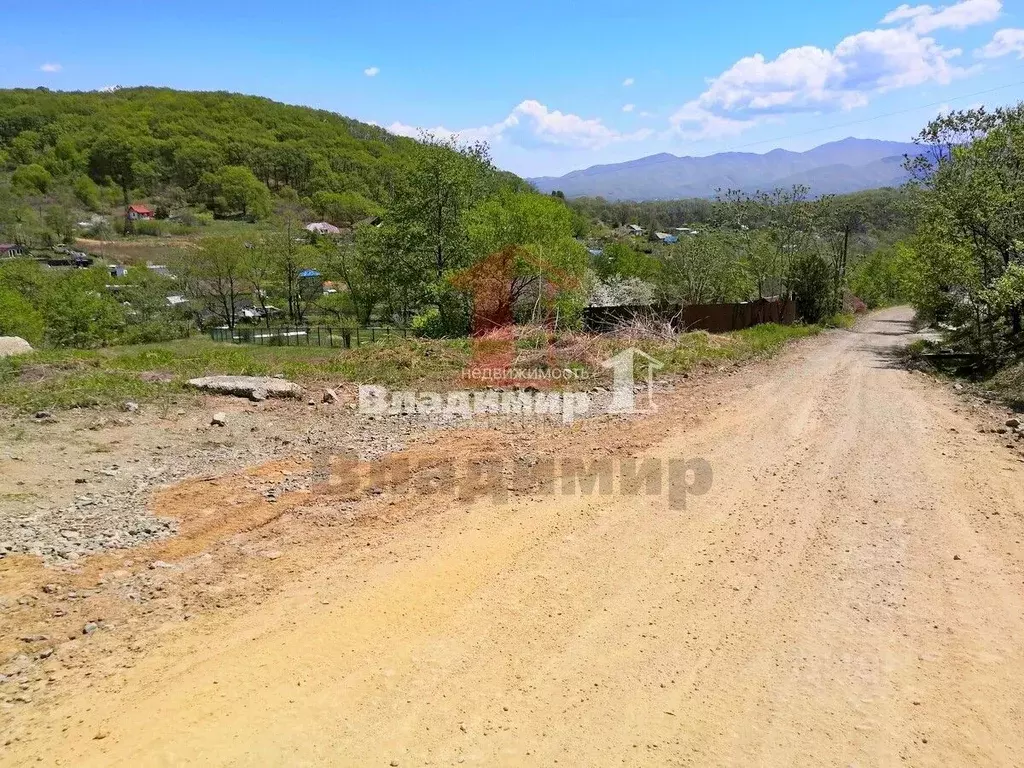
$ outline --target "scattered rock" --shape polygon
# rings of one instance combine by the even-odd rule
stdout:
[[[34,350],[32,347],[25,339],[15,336],[0,336],[0,358],[30,353]]]
[[[334,389],[329,388],[324,390],[322,398],[323,403],[330,404],[337,404],[340,400],[340,399],[337,393]]]
[[[164,561],[158,560],[150,563],[149,566],[150,570],[173,568],[173,565]]]
[[[222,412],[217,412],[212,416],[211,421],[211,426],[218,426],[222,427],[226,426],[227,422],[227,417],[226,413]]]
[[[140,406],[135,402],[129,401],[124,404],[124,411],[131,413],[138,412]]]
[[[99,629],[99,625],[95,622],[87,622],[84,626],[82,632],[85,635],[90,635]]]
[[[1010,418],[1005,422],[1005,426],[1012,429],[1016,429],[1020,426],[1021,422],[1016,418]]]
[[[303,388],[290,381],[271,377],[238,376],[210,376],[188,380],[188,386],[211,393],[256,399],[271,397],[283,397],[298,398],[303,395]]]
[[[269,551],[265,553],[266,557],[271,560],[275,560],[281,557],[282,553],[279,551],[273,550],[275,551]]]
[[[954,558],[953,556],[954,561],[960,561],[961,559],[962,558],[958,555],[954,555]]]

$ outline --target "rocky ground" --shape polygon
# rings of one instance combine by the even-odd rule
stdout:
[[[95,496],[114,491],[129,458],[192,474],[153,483],[140,501],[152,517],[176,521],[176,535],[72,560],[11,554],[0,562],[0,741],[13,763],[120,764],[159,759],[158,754],[203,762],[332,763],[340,753],[366,764],[508,763],[885,764],[1020,764],[1019,714],[1022,442],[1018,417],[981,394],[896,369],[885,351],[909,324],[892,310],[860,330],[835,332],[789,350],[778,361],[698,376],[665,395],[661,411],[640,419],[590,418],[570,425],[500,423],[437,429],[408,418],[361,420],[348,408],[353,393],[342,390],[339,404],[201,399],[183,413],[108,414],[132,425],[72,429],[74,413],[47,425],[12,416],[16,449],[39,463],[42,479],[3,477],[41,496],[53,492],[53,509],[70,506],[85,468]],[[524,489],[507,504],[455,499],[442,479],[446,466],[478,465],[497,455],[530,464],[555,455],[578,458],[703,456],[714,466],[715,484],[681,513],[658,496],[552,496]],[[423,468],[413,493],[401,478],[333,493],[317,487],[312,470],[326,464],[336,476],[335,444],[377,459],[359,465],[379,468],[404,457]],[[217,411],[225,413],[223,428],[208,424]]]
[[[42,558],[49,565],[69,564],[86,555],[129,548],[175,535],[178,531],[176,520],[153,515],[148,503],[152,491],[191,478],[213,475],[283,457],[315,461],[330,454],[368,461],[402,449],[410,437],[437,429],[466,428],[464,418],[442,414],[425,415],[369,416],[358,413],[355,388],[341,385],[291,398],[267,399],[264,386],[260,397],[207,396],[174,411],[127,402],[121,413],[76,412],[8,415],[0,430],[0,557],[24,553]],[[268,499],[309,487],[311,474],[304,471],[274,483],[261,482],[260,491]],[[602,412],[610,396],[602,387],[589,392],[594,411],[578,418],[594,417]],[[479,428],[505,428],[516,421],[499,417],[476,417],[472,423]],[[220,379],[248,377],[210,377],[216,388],[225,389]],[[661,392],[672,388],[669,382],[658,382]],[[279,388],[295,385],[275,381]],[[546,420],[557,423],[558,415]]]
[[[87,412],[8,417],[0,450],[0,556],[22,553],[43,557],[50,565],[73,561],[85,555],[112,549],[124,549],[176,534],[176,521],[151,515],[146,502],[154,489],[195,477],[327,447],[368,459],[398,449],[417,425],[401,420],[367,422],[340,403],[332,405],[277,401],[250,404],[234,398],[209,398],[169,415],[154,407],[133,407],[120,414],[100,414]],[[213,413],[226,412],[224,425],[211,424]]]

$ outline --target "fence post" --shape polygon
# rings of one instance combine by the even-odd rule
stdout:
[[[376,341],[375,340],[375,329],[371,327],[370,329],[371,331],[371,343]]]

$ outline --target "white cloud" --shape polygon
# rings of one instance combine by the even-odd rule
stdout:
[[[39,67],[40,71],[47,73],[56,73],[62,71],[62,65],[58,63],[45,63]]]
[[[686,103],[670,116],[670,131],[684,138],[695,140],[710,138],[723,138],[737,135],[758,123],[756,119],[735,119],[716,114],[701,106],[698,100],[693,100]]]
[[[627,113],[631,112],[635,109],[635,105],[631,103],[628,103],[624,105],[623,104],[622,111]]]
[[[628,133],[623,133],[607,126],[598,118],[584,118],[574,114],[553,110],[535,100],[525,100],[514,108],[504,120],[494,124],[455,131],[440,125],[427,131],[443,138],[456,136],[465,141],[485,140],[493,142],[507,141],[525,148],[551,148],[598,149],[615,143],[644,140],[654,133],[648,128]],[[400,135],[416,137],[420,134],[420,129],[397,121],[386,127],[390,132]]]
[[[1024,59],[1024,29],[1008,28],[997,31],[990,42],[974,53],[981,58],[996,58],[1015,53],[1019,58]]]
[[[368,77],[373,77],[377,75],[380,71],[379,67],[373,66],[364,69],[364,74]]]
[[[626,77],[622,83],[623,87],[629,87],[635,84],[635,78],[631,77]]]
[[[847,36],[831,49],[809,46],[790,48],[771,60],[760,53],[742,58],[718,76],[710,79],[704,93],[682,105],[669,119],[673,131],[689,138],[732,136],[774,116],[804,112],[846,111],[867,105],[872,95],[932,83],[945,84],[969,74],[971,70],[953,63],[963,52],[960,48],[947,48],[925,33],[940,28],[959,29],[996,19],[1001,9],[1001,0],[966,0],[938,9],[925,5],[901,6],[886,16],[882,23],[897,25],[889,28],[869,30]]]
[[[887,14],[882,20],[881,24],[902,24],[919,34],[927,34],[940,29],[952,29],[959,30],[976,25],[991,22],[997,19],[1002,8],[1002,0],[963,0],[952,5],[935,8],[927,4],[912,6],[904,4]]]

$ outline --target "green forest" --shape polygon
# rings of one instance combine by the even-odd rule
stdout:
[[[274,196],[306,200],[310,207],[344,225],[377,212],[399,193],[404,178],[420,150],[420,143],[330,112],[280,104],[264,98],[225,93],[187,92],[154,88],[132,88],[106,92],[52,92],[45,89],[0,91],[0,167],[10,174],[6,200],[7,220],[0,222],[0,232],[12,238],[11,199],[46,200],[64,209],[80,207],[101,213],[111,206],[145,197],[159,213],[191,206],[202,207],[217,216],[262,220],[272,215]],[[28,239],[48,222],[20,221]]]
[[[474,283],[484,262],[501,263],[516,320],[525,324],[554,317],[559,328],[578,329],[585,306],[683,304],[744,301],[773,295],[795,300],[803,321],[821,323],[859,307],[914,303],[922,321],[947,329],[947,342],[983,357],[990,369],[1021,358],[1021,316],[1021,166],[1024,107],[952,113],[929,123],[916,139],[923,153],[906,161],[914,180],[905,187],[818,198],[802,187],[748,194],[722,189],[714,199],[630,203],[539,194],[521,179],[494,166],[487,146],[427,135],[413,141],[335,114],[240,95],[141,88],[99,93],[57,93],[40,90],[0,91],[0,245],[0,334],[21,335],[35,344],[85,347],[170,338],[213,326],[329,323],[340,326],[394,325],[434,337],[458,337],[471,331]],[[77,247],[97,261],[91,269],[49,270],[39,260]],[[129,221],[129,204],[148,205],[154,216]],[[128,275],[108,273],[118,259],[135,265]],[[313,220],[334,225],[325,235],[304,229]],[[157,255],[169,268],[149,272],[142,265]]]

